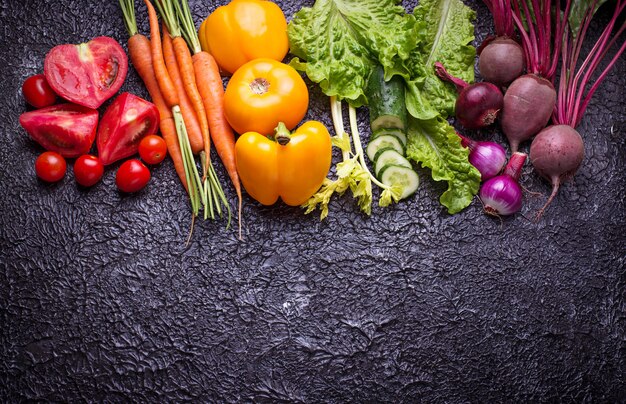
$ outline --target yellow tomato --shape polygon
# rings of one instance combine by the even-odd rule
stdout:
[[[265,135],[272,134],[278,123],[283,121],[289,130],[293,129],[304,117],[308,108],[309,96],[307,87],[299,73],[290,66],[271,59],[256,59],[241,66],[230,79],[225,91],[224,100],[224,106],[226,118],[234,130],[240,134],[250,131],[258,132]]]
[[[199,33],[202,49],[212,54],[222,70],[233,74],[242,65],[251,60],[258,58],[269,58],[280,61],[284,58],[288,51],[287,22],[281,9],[274,3],[270,1],[254,0],[233,0],[228,5],[219,7],[202,23]]]
[[[305,202],[319,189],[329,170],[331,162],[332,150],[330,134],[322,123],[315,121],[307,121],[291,135],[282,122],[276,129],[276,142],[256,132],[247,132],[240,136],[235,145],[237,167],[240,178],[244,187],[250,196],[264,205],[273,205],[280,197],[287,205],[298,206]]]

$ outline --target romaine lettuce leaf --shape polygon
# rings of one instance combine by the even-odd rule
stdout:
[[[381,63],[389,68],[395,67],[404,73],[409,74],[400,59],[408,57],[412,49],[416,46],[415,21],[396,0],[317,0],[312,7],[305,7],[295,14],[288,27],[291,53],[301,59],[293,62],[294,67],[304,70],[309,78],[314,82],[319,83],[324,93],[329,96],[336,96],[356,107],[367,104],[366,87],[372,67],[375,63]]]
[[[419,4],[414,10],[414,15],[416,22],[417,45],[406,63],[411,72],[407,80],[406,102],[409,113],[419,119],[428,120],[440,115],[446,116],[454,114],[454,108],[457,96],[456,90],[454,86],[439,79],[434,73],[434,62],[441,62],[451,74],[470,83],[474,81],[474,64],[476,52],[471,43],[474,38],[474,28],[472,22],[475,17],[475,12],[464,4],[461,0],[421,0]]]
[[[450,214],[457,213],[469,205],[479,189],[481,177],[477,169],[468,162],[469,150],[461,146],[460,138],[456,133],[454,128],[443,118],[438,117],[430,120],[411,119],[408,130],[407,147],[406,153],[408,158],[431,170],[432,178],[437,181],[447,181],[448,189],[440,196],[440,203],[445,206]]]

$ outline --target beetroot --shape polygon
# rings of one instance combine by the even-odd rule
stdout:
[[[567,19],[571,10],[572,0],[565,0],[565,10],[560,12],[560,2],[554,0],[532,1],[532,7],[525,1],[512,1],[513,11],[512,18],[521,34],[523,49],[528,70],[528,74],[520,77],[511,83],[504,97],[504,105],[501,117],[502,130],[508,139],[513,152],[517,151],[520,143],[531,138],[547,124],[555,107],[556,93],[552,83],[558,64],[562,44],[567,25]]]
[[[626,24],[622,24],[613,32],[620,16],[626,8],[626,0],[617,0],[612,17],[582,63],[577,62],[583,47],[584,38],[595,10],[595,1],[580,9],[582,19],[573,24],[570,19],[570,31],[565,32],[563,44],[563,63],[560,74],[558,98],[553,117],[553,125],[540,132],[532,142],[530,150],[530,159],[537,172],[552,183],[553,190],[545,205],[538,212],[536,217],[538,220],[557,194],[560,184],[575,174],[583,161],[584,148],[581,136],[574,128],[579,124],[592,96],[615,63],[626,49],[626,43],[624,41],[591,86],[590,79],[612,47],[616,44],[619,37],[626,29]]]
[[[534,74],[527,74],[516,79],[509,87],[504,96],[503,109],[501,115],[501,126],[509,142],[512,152],[516,152],[520,143],[529,139],[547,125],[553,111],[556,100],[556,92],[551,82]]]
[[[552,201],[557,194],[560,184],[573,176],[581,165],[584,153],[584,147],[582,139],[580,135],[575,129],[568,125],[553,125],[544,129],[536,136],[531,145],[530,150],[530,160],[533,166],[538,173],[552,184],[553,190],[548,200],[538,213],[537,218],[541,217],[544,211]]]
[[[499,86],[505,86],[521,75],[525,67],[524,55],[523,50],[519,43],[510,38],[504,37],[498,37],[488,42],[480,51],[478,66],[481,75],[484,80]]]

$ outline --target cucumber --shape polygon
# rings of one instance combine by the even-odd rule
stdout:
[[[370,126],[373,133],[379,129],[386,129],[395,128],[403,130],[407,127],[407,113],[405,101],[405,88],[403,79],[399,76],[392,77],[389,81],[385,81],[384,74],[384,70],[381,65],[377,65],[371,73],[368,82],[367,92],[370,120]]]
[[[382,168],[388,165],[394,165],[403,166],[408,168],[412,168],[411,163],[403,156],[394,149],[392,148],[384,148],[377,152],[374,158],[374,171],[379,179]]]
[[[396,128],[387,128],[389,129],[382,128],[384,129],[379,129],[372,134],[371,138],[374,138],[383,135],[390,135],[395,136],[400,140],[404,147],[406,147],[407,139],[407,137],[404,131],[400,129]]]
[[[400,199],[404,199],[416,192],[419,185],[419,176],[413,169],[393,164],[388,164],[381,169],[380,174],[380,180],[385,184],[391,186],[399,184],[403,186],[403,190]]]
[[[400,140],[396,137],[392,135],[382,135],[370,140],[368,145],[366,151],[368,158],[369,156],[370,161],[374,162],[376,153],[380,150],[384,148],[392,148],[396,150],[399,154],[404,155],[404,148]]]

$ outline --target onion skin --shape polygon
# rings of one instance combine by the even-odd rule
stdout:
[[[488,141],[477,141],[466,137],[458,133],[457,134],[461,139],[461,146],[469,148],[470,152],[467,160],[481,173],[481,181],[485,181],[499,174],[502,170],[506,163],[506,152],[504,148],[497,143]]]
[[[499,86],[504,86],[510,83],[523,73],[525,66],[524,52],[520,44],[510,38],[504,37],[498,37],[489,42],[481,51],[478,64],[481,77],[486,81],[493,83]]]
[[[526,74],[513,81],[507,90],[504,96],[503,108],[501,114],[501,127],[508,140],[513,153],[517,151],[520,143],[528,140],[546,126],[554,109],[556,101],[556,92],[551,82],[534,74]]]
[[[496,216],[506,216],[511,215],[519,211],[522,206],[522,190],[518,183],[512,178],[508,176],[502,175],[487,180],[480,189],[480,198],[483,203],[485,212],[488,214]]]
[[[467,86],[460,92],[455,105],[456,118],[458,119],[462,126],[468,129],[479,129],[484,128],[494,123],[500,111],[503,107],[503,95],[499,88],[494,84],[485,82],[479,82]]]
[[[480,129],[488,126],[494,123],[500,111],[503,107],[503,94],[497,86],[491,83],[485,82],[470,84],[461,79],[451,75],[439,61],[434,64],[435,74],[443,80],[454,84],[459,94],[456,101],[455,108],[455,115],[463,127],[470,129]]]
[[[525,153],[516,152],[513,153],[502,174],[492,178],[483,183],[479,192],[479,196],[483,204],[485,212],[490,215],[499,216],[506,216],[511,215],[519,211],[522,206],[522,190],[518,182],[523,167],[527,157]]]

